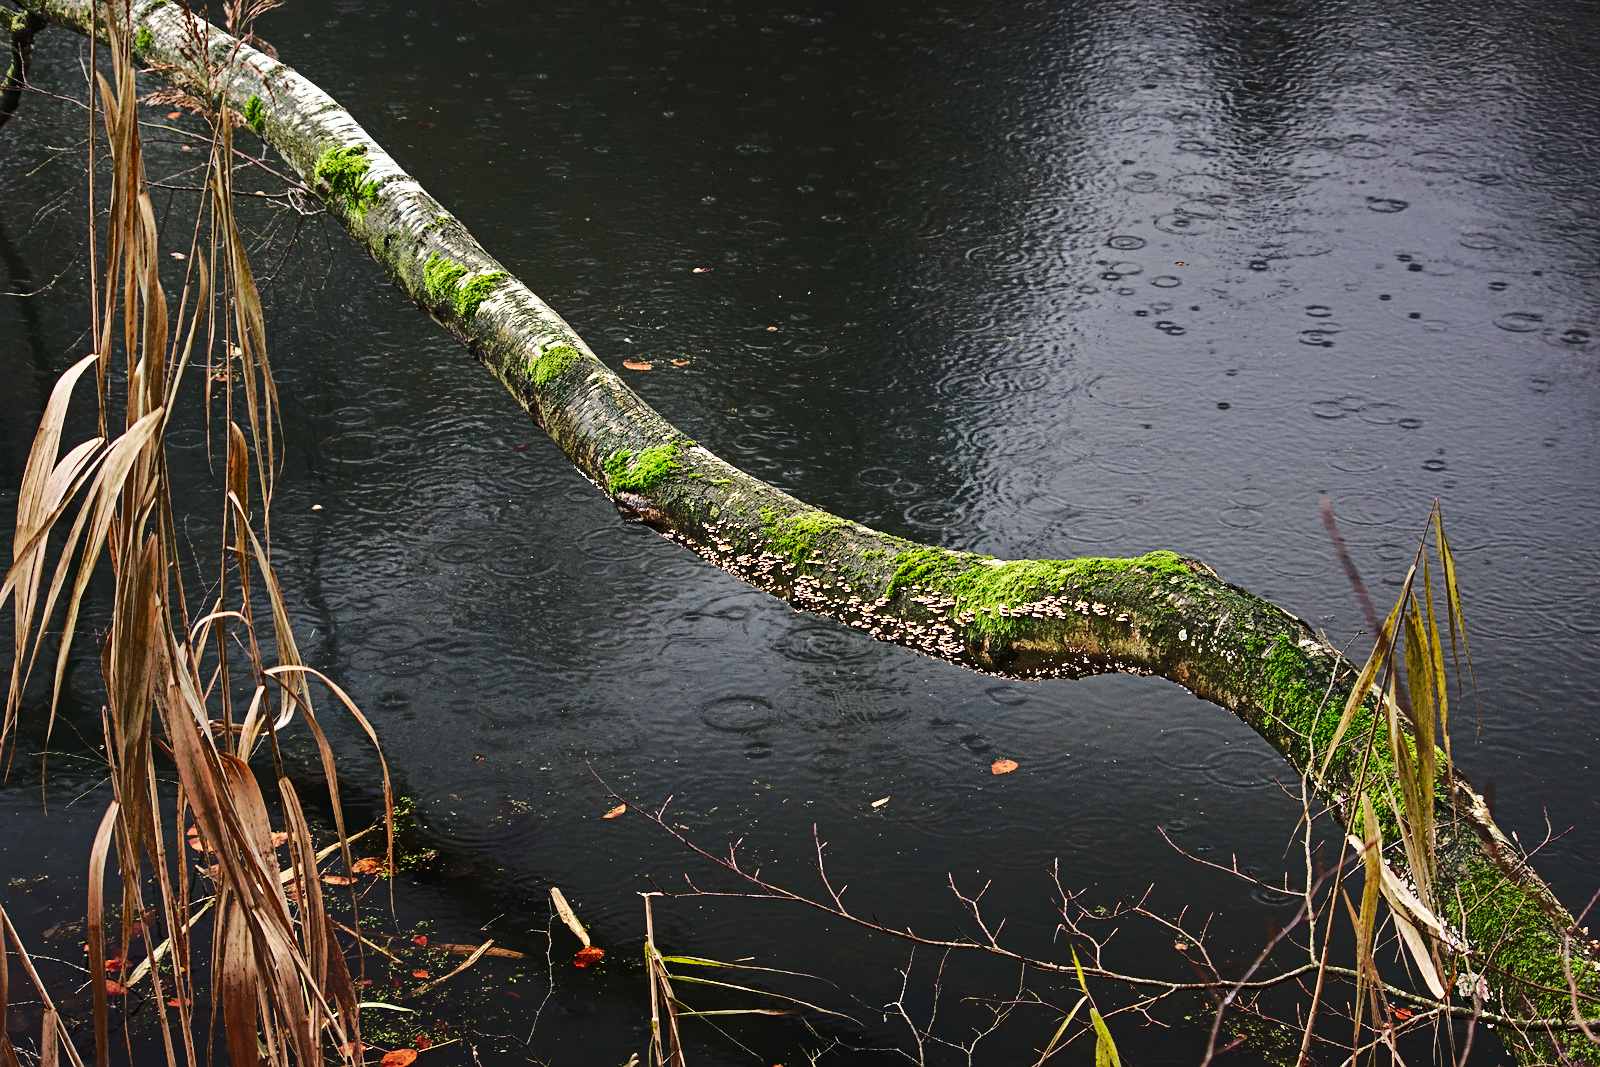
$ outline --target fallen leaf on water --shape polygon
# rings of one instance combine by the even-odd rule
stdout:
[[[629,359],[623,361],[623,366],[628,369],[642,371],[648,371],[653,369],[653,363]]]
[[[625,813],[627,809],[626,804],[620,804],[606,813],[602,818],[609,819],[618,817]]]
[[[1174,944],[1175,950],[1182,952],[1187,951],[1189,947],[1184,941],[1179,941]]]
[[[430,130],[434,128],[433,124],[422,120],[417,120],[417,125],[422,128]]]
[[[994,762],[991,767],[992,774],[999,775],[1009,773],[1018,769],[1019,765],[1016,761],[1009,759],[1001,759]]]
[[[505,995],[515,998],[520,999],[520,994],[516,992],[507,990]]]
[[[381,1061],[382,1067],[407,1067],[417,1059],[417,1050],[410,1048],[392,1050],[385,1054]]]
[[[271,843],[274,848],[280,847],[288,843],[290,835],[286,831],[271,832]]]
[[[1412,1014],[1411,1010],[1401,1007],[1393,1008],[1393,1014],[1397,1020],[1406,1020],[1410,1018]]]
[[[415,970],[411,972],[412,977],[421,979],[425,979],[429,977],[429,972],[426,970]]]
[[[768,332],[776,332],[778,328],[775,326],[770,326],[766,328]]]
[[[358,986],[368,986],[373,984],[373,979],[367,978],[356,980],[355,984]]]
[[[691,361],[687,359],[674,359],[672,361],[673,365],[679,367],[688,365]]]
[[[889,801],[891,797],[886,797],[879,799],[872,802],[871,807],[875,809],[886,805]]]
[[[579,967],[586,967],[602,958],[604,954],[603,950],[594,946],[589,946],[580,950],[574,957],[574,964]]]
[[[311,506],[311,510],[323,510],[324,506],[320,504],[314,504]]]
[[[420,1034],[416,1036],[415,1047],[419,1050],[425,1050],[432,1047],[433,1043],[430,1037],[424,1034]]]
[[[353,883],[354,879],[348,876],[328,874],[322,876],[322,881],[327,884],[332,885],[349,885]]]
[[[345,1055],[359,1060],[361,1051],[359,1043],[355,1041],[351,1041],[339,1046],[338,1051]]]
[[[420,947],[427,947],[429,942],[426,935],[419,934],[412,937],[412,942]]]
[[[358,874],[376,874],[384,870],[385,865],[384,861],[376,857],[364,857],[355,861],[351,869]]]
[[[119,969],[122,963],[122,959],[118,957],[107,958],[104,962],[104,969],[107,974],[111,973]]]
[[[514,446],[513,451],[516,452],[528,452],[531,448],[531,444],[521,444]]]
[[[180,118],[182,113],[178,111],[174,111],[167,114],[167,119],[176,119]]]
[[[172,998],[165,1001],[168,1007],[176,1008],[181,1007],[178,998]],[[193,1003],[192,999],[184,998],[182,1004],[183,1007],[191,1007]]]
[[[177,252],[172,252],[168,254],[173,258],[180,260],[187,259],[186,254]]]
[[[697,267],[692,270],[693,273],[703,273],[710,272],[713,268]]]
[[[130,992],[128,988],[115,980],[109,979],[105,979],[105,986],[107,995],[119,995],[126,994]]]

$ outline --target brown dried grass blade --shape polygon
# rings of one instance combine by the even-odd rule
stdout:
[[[578,919],[559,888],[551,885],[550,893],[553,906],[557,914],[571,931],[580,941],[586,949],[591,947],[590,936]]]
[[[1406,838],[1407,855],[1422,899],[1432,905],[1435,845],[1435,800],[1438,776],[1435,729],[1437,685],[1433,672],[1432,643],[1414,594],[1406,614],[1406,664],[1413,716],[1412,734],[1415,745],[1415,774],[1406,796],[1408,809],[1402,832]]]
[[[86,944],[88,953],[97,1067],[108,1067],[108,1040],[107,989],[105,977],[105,940],[104,891],[105,862],[118,821],[119,805],[114,800],[106,810],[91,849],[86,924]]]
[[[284,598],[264,546],[248,523],[248,512],[242,499],[230,491],[229,502],[235,517],[235,534],[247,535],[263,580],[273,617],[278,664],[280,668],[304,668],[295,639]],[[286,692],[273,730],[281,729],[290,721],[297,705],[311,722],[314,718],[309,691],[303,672],[293,672],[287,682],[280,682]],[[332,766],[331,750],[327,751],[324,770],[331,772]],[[329,776],[329,790],[335,789],[335,779]],[[341,814],[339,829],[342,838],[344,832]]]
[[[83,1062],[62,1022],[47,988],[41,979],[22,941],[4,908],[0,906],[0,949],[4,948],[8,938],[15,949],[18,964],[29,980],[46,1011],[45,1022],[53,1028],[59,1048],[63,1050],[72,1067],[84,1067]],[[0,962],[4,962],[4,952],[0,950]]]
[[[118,511],[119,498],[139,456],[157,437],[164,411],[159,409],[141,419],[111,445],[91,486],[91,496],[85,500],[63,551],[40,617],[48,619],[71,571],[74,555],[82,535],[82,553],[67,602],[67,614],[62,629],[50,707],[50,724],[53,725],[83,595]],[[36,637],[33,654],[37,654],[40,640]]]
[[[1437,547],[1444,573],[1452,650],[1460,694],[1460,659],[1463,654],[1467,661],[1469,676],[1476,689],[1475,673],[1467,640],[1454,560],[1442,523],[1442,511],[1436,503],[1433,519]],[[1458,634],[1460,639],[1460,653],[1456,652],[1456,641]]]
[[[1442,649],[1442,643],[1435,613],[1434,596],[1431,585],[1431,571],[1424,558],[1424,603],[1426,614],[1425,632],[1428,638],[1429,671],[1434,682],[1434,698],[1438,720],[1438,741],[1442,743],[1445,754],[1445,772],[1449,776],[1453,762],[1449,726],[1449,708],[1448,685]]]
[[[1318,777],[1324,778],[1344,736],[1377,679],[1379,671],[1388,658],[1400,609],[1398,604],[1386,620],[1348,698],[1325,755]]]
[[[15,1051],[9,1039],[9,984],[10,962],[8,956],[7,939],[0,929],[0,1067],[20,1067]]]

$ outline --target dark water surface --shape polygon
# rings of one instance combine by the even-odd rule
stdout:
[[[1332,494],[1357,562],[1379,593],[1393,595],[1432,500],[1441,500],[1462,569],[1483,716],[1460,710],[1454,751],[1525,843],[1576,827],[1540,853],[1538,870],[1578,907],[1600,884],[1597,460],[1600,456],[1600,6],[1595,3],[821,3],[299,3],[261,23],[284,58],[326,89],[662,413],[709,449],[815,505],[905,537],[1009,558],[1182,552],[1344,640],[1362,623],[1316,512],[1319,492]],[[1198,853],[1280,872],[1300,808],[1275,785],[1286,765],[1232,716],[1159,680],[1122,678],[1018,684],[967,673],[791,611],[617,516],[465,352],[413,308],[330,222],[281,220],[262,255],[289,451],[273,532],[307,660],[341,680],[374,720],[397,780],[450,862],[402,894],[401,909],[460,941],[490,933],[543,959],[548,886],[561,885],[619,963],[600,976],[564,967],[531,1047],[480,1039],[484,1062],[620,1063],[645,1043],[641,891],[703,867],[638,816],[601,821],[610,803],[586,766],[649,805],[674,796],[671,819],[711,848],[740,835],[768,873],[809,889],[813,823],[862,911],[943,935],[960,916],[945,879],[977,889],[1020,947],[1052,953],[1049,867],[1102,903],[1155,886],[1158,907],[1216,913],[1221,957],[1247,959],[1287,911],[1176,855],[1157,830]],[[0,302],[7,508],[49,383],[81,339],[81,211],[33,217],[73,186],[74,112],[42,103],[0,137],[0,285],[40,295]],[[776,905],[691,900],[657,905],[664,949],[823,973],[875,1005],[895,998],[905,951]],[[87,762],[67,771],[48,817],[27,774],[0,791],[5,879],[44,873],[75,887],[105,796]],[[1038,1009],[980,1049],[983,1062],[1019,1062],[1060,1020]],[[1139,1032],[1128,1022],[1126,1044],[1143,1062],[1195,1062],[1198,1030]],[[40,39],[38,77],[54,91],[76,91],[78,40],[58,31]],[[212,492],[200,431],[179,437],[179,492]],[[1170,939],[1129,936],[1128,970],[1172,970]],[[1015,975],[981,970],[955,975],[948,995],[1009,995]],[[176,137],[151,131],[153,175],[188,164]],[[370,797],[376,764],[349,735],[347,780]],[[759,1039],[778,1062],[811,1039],[779,1022]],[[540,996],[527,994],[504,1028],[525,1037]],[[873,1014],[866,1044],[904,1038]],[[717,1042],[698,1061],[750,1062]],[[656,359],[653,372],[621,371],[623,358]]]

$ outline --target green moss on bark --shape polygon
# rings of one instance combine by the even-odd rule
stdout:
[[[261,96],[253,94],[247,101],[241,113],[252,130],[259,135],[264,134],[266,125],[266,108]]]
[[[343,198],[350,213],[358,220],[363,219],[366,211],[377,201],[377,184],[366,180],[371,164],[367,159],[365,146],[355,146],[330,149],[323,153],[316,164],[315,173],[319,180],[328,183],[330,198]]]
[[[463,323],[468,322],[475,316],[482,303],[507,276],[504,271],[487,272],[464,282],[469,272],[466,267],[438,253],[432,253],[424,266],[424,284],[428,293],[436,302],[450,305]]]
[[[672,441],[665,444],[642,449],[636,454],[630,449],[617,450],[606,461],[604,465],[610,491],[614,494],[621,491],[649,491],[666,478],[684,469],[683,465],[677,462],[680,446],[678,442]]]
[[[507,275],[505,271],[492,271],[477,276],[457,287],[455,306],[458,316],[464,321],[470,321],[476,314],[481,305]]]
[[[829,532],[849,525],[849,521],[820,511],[811,511],[785,516],[770,508],[761,511],[762,526],[773,550],[797,563],[803,562],[810,557],[820,538]]]
[[[135,45],[137,50],[142,53],[148,51],[151,47],[153,43],[153,32],[147,27],[140,27],[135,36]]]
[[[1176,579],[1185,584],[1195,577],[1187,564],[1173,552],[1158,551],[1133,559],[1096,558],[995,562],[988,558],[919,547],[894,556],[896,569],[886,590],[886,597],[905,588],[920,587],[945,594],[955,601],[952,616],[973,615],[967,628],[979,635],[1000,639],[1016,637],[1022,630],[1022,622],[1003,611],[1051,598],[1070,585],[1110,578],[1136,571],[1157,579]]]
[[[557,345],[539,355],[530,366],[530,377],[536,387],[543,387],[578,363],[582,357],[577,349],[569,345]]]

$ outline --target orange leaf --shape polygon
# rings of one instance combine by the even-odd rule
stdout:
[[[358,874],[375,874],[384,871],[384,861],[376,857],[364,857],[355,861],[352,867],[353,871]]]
[[[427,947],[428,943],[428,939],[426,935],[419,934],[413,936],[411,940],[415,944],[420,947]]]
[[[381,1062],[382,1067],[407,1067],[417,1059],[417,1050],[410,1048],[392,1050],[384,1055]]]
[[[603,950],[593,945],[580,950],[574,957],[574,964],[579,967],[586,967],[602,958],[604,954]]]
[[[414,978],[425,979],[429,977],[429,972],[426,970],[415,970],[411,973]]]
[[[111,979],[105,979],[105,987],[108,995],[120,995],[129,993],[130,991],[127,987],[116,981]]]
[[[609,819],[618,817],[626,813],[627,807],[624,803],[619,805],[607,812],[602,818]]]
[[[322,877],[322,881],[327,884],[332,885],[349,885],[353,883],[354,879],[348,876],[328,874]]]
[[[1402,1007],[1393,1008],[1393,1014],[1395,1018],[1403,1021],[1409,1019],[1413,1013],[1410,1010]]]
[[[999,775],[1009,773],[1018,769],[1019,765],[1016,761],[1009,759],[1001,759],[994,762],[991,767],[992,774]]]
[[[119,956],[113,958],[109,958],[104,961],[104,969],[108,974],[116,971],[120,968],[123,961]]]
[[[674,359],[672,362],[674,366],[680,367],[688,365],[691,361],[688,359]]]
[[[171,998],[165,1002],[168,1007],[176,1008],[180,1006],[178,998]],[[182,1006],[187,1007],[192,1006],[193,1002],[192,999],[184,998]]]
[[[167,113],[167,119],[175,119],[180,118],[182,113],[177,111]]]
[[[713,268],[697,267],[692,269],[692,273],[704,273],[708,272]]]
[[[630,359],[623,359],[623,367],[631,370],[648,371],[653,369],[653,364],[649,362]]]
[[[433,1043],[430,1037],[424,1034],[419,1034],[415,1041],[415,1047],[420,1050],[425,1050],[431,1047]]]
[[[271,843],[274,848],[281,847],[288,843],[290,836],[287,831],[271,832]]]

